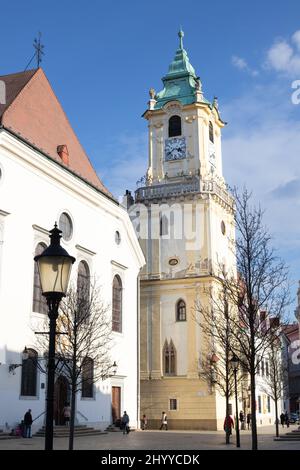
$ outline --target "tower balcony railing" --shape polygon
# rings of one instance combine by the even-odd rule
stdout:
[[[198,179],[193,179],[192,181],[188,181],[172,183],[162,184],[144,187],[138,188],[135,193],[136,197],[136,202],[141,202],[145,200],[154,199],[168,198],[168,197],[184,195],[188,193],[198,193],[200,188],[200,183]]]
[[[136,203],[140,203],[146,201],[158,199],[163,199],[173,197],[183,196],[189,194],[208,194],[215,195],[232,208],[234,204],[234,200],[227,190],[222,188],[215,180],[200,180],[196,177],[190,181],[177,182],[154,185],[138,188],[135,193],[135,199]]]

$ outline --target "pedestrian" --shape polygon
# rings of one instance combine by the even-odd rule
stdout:
[[[69,426],[70,419],[71,413],[71,408],[69,403],[67,401],[63,409],[64,423],[67,426]]]
[[[129,423],[129,417],[126,411],[124,411],[121,422],[123,430],[123,435],[128,434],[130,432]]]
[[[147,418],[145,414],[144,414],[141,421],[141,429],[144,430],[147,428]]]
[[[289,427],[290,421],[289,420],[289,416],[287,412],[285,412],[285,423],[287,427]]]
[[[24,437],[27,438],[31,438],[31,426],[33,421],[31,413],[31,409],[28,409],[24,416],[24,424],[25,430]]]
[[[161,424],[160,429],[161,431],[164,427],[165,430],[168,430],[167,415],[164,410],[162,413],[161,420]]]
[[[248,431],[250,429],[251,421],[251,413],[248,413],[247,416],[247,427]]]
[[[285,420],[285,414],[282,412],[280,416],[280,421],[283,428],[284,428]]]
[[[244,430],[244,414],[242,410],[241,410],[239,414],[239,416],[240,426],[241,430]]]
[[[234,427],[234,422],[231,416],[229,414],[228,417],[225,417],[224,423],[223,427],[226,434],[228,432],[229,436],[230,435],[232,434],[232,430]]]

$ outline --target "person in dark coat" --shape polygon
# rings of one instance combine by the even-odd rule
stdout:
[[[31,413],[31,409],[30,409],[25,413],[24,418],[24,425],[25,429],[24,436],[26,438],[31,438],[31,426],[33,421]]]
[[[280,417],[280,421],[283,428],[284,428],[285,420],[285,414],[283,413],[281,413]]]
[[[250,429],[251,421],[251,413],[248,413],[247,416],[247,427],[248,431]]]
[[[289,420],[289,416],[287,412],[285,412],[285,423],[288,428],[290,423]]]
[[[239,418],[241,430],[245,429],[244,428],[244,414],[242,410],[241,410],[239,414]]]
[[[121,424],[122,422],[123,431],[123,435],[128,434],[129,432],[129,417],[125,410],[124,413],[122,417]]]

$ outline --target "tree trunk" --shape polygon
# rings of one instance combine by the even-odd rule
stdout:
[[[73,450],[74,440],[75,415],[76,413],[76,390],[77,385],[76,364],[76,354],[73,355],[72,372],[71,394],[71,415],[70,420],[69,441],[69,450]]]
[[[258,448],[257,437],[257,433],[256,412],[256,398],[255,394],[256,390],[255,381],[255,371],[254,366],[253,368],[250,375],[251,385],[251,423],[252,443],[252,450],[257,450]]]
[[[275,396],[275,417],[276,433],[276,437],[279,437],[279,430],[278,413],[278,401],[276,393]]]

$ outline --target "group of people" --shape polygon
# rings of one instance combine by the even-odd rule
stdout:
[[[26,438],[30,438],[32,437],[31,432],[31,428],[33,420],[31,412],[31,409],[27,409],[29,410],[25,413],[24,418],[21,422],[21,423],[16,426],[16,428],[11,430],[10,435],[18,436],[21,437]]]
[[[130,432],[129,421],[129,417],[126,411],[125,410],[121,420],[121,429],[123,429],[123,433],[124,435],[129,433]],[[163,410],[161,418],[161,424],[159,429],[161,430],[163,429],[168,430],[168,426],[167,415]],[[147,417],[144,413],[141,419],[141,429],[146,431],[148,423]]]
[[[163,411],[161,417],[160,431],[161,430],[168,430],[168,424],[167,415],[165,411]],[[146,415],[144,414],[141,420],[141,429],[143,430],[147,429],[148,420],[147,419]]]
[[[25,414],[23,419],[20,424],[18,424],[15,428],[11,430],[10,435],[15,436],[17,436],[25,438],[30,438],[32,437],[31,428],[33,421],[31,410],[32,409],[28,409],[28,410]],[[69,403],[65,403],[63,410],[64,424],[67,425],[69,424],[71,413],[71,408]]]

